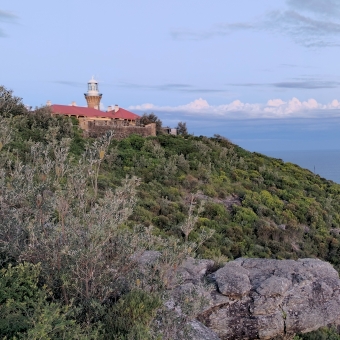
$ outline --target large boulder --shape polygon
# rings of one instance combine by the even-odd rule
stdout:
[[[211,293],[209,304],[197,318],[202,323],[218,335],[220,339],[271,339],[278,337],[289,339],[296,333],[307,333],[340,320],[340,281],[337,271],[328,263],[315,259],[287,260],[240,259],[228,263],[210,276],[215,283],[216,291]]]
[[[228,263],[223,267],[212,273],[214,262],[209,260],[200,260],[189,258],[173,270],[167,269],[166,275],[169,282],[170,296],[166,306],[170,309],[175,310],[178,315],[183,315],[179,300],[185,297],[196,296],[198,306],[199,299],[203,299],[206,303],[197,309],[196,319],[187,320],[193,330],[192,339],[231,339],[292,339],[295,333],[307,333],[330,324],[340,324],[340,282],[338,273],[329,263],[316,259],[284,260],[258,259],[246,259],[242,258]],[[147,251],[138,255],[137,260],[142,267],[158,263],[163,255],[159,252]],[[210,283],[207,289],[204,283]]]

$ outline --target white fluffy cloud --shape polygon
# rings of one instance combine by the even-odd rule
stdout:
[[[206,100],[199,98],[188,104],[177,106],[158,106],[149,103],[129,107],[130,110],[142,112],[166,112],[171,113],[175,112],[190,115],[200,116],[207,115],[232,119],[264,118],[268,119],[289,118],[310,118],[333,117],[340,117],[340,101],[334,100],[328,104],[320,104],[314,98],[307,101],[301,101],[297,98],[293,98],[286,102],[281,99],[273,99],[268,101],[267,104],[258,104],[244,103],[239,100],[236,100],[229,104],[217,105],[210,105]]]

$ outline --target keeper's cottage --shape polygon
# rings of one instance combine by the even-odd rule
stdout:
[[[98,82],[92,78],[88,83],[88,91],[84,94],[87,102],[87,107],[77,106],[75,102],[72,102],[71,105],[65,105],[53,104],[48,100],[47,105],[52,109],[52,114],[59,115],[65,115],[77,118],[80,126],[86,135],[92,137],[96,137],[103,134],[107,131],[111,130],[115,130],[115,138],[123,138],[131,134],[136,134],[144,136],[156,136],[156,124],[142,125],[140,122],[140,116],[122,108],[117,105],[113,106],[109,106],[106,112],[100,110],[100,105],[102,94],[99,93]]]

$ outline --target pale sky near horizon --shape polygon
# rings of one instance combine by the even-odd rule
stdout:
[[[69,104],[73,101],[85,107],[86,82],[94,75],[103,94],[103,108],[117,104],[136,113],[155,112],[166,125],[175,126],[178,121],[186,121],[192,134],[210,136],[218,132],[244,148],[254,151],[302,149],[340,149],[340,72],[339,68],[340,36],[340,0],[149,0],[96,0],[22,1],[0,2],[0,84],[14,91],[27,105],[36,106],[44,105],[48,99],[57,104]]]

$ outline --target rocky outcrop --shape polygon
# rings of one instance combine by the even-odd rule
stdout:
[[[330,264],[316,259],[286,260],[244,259],[238,259],[227,264],[209,276],[216,286],[216,291],[211,294],[211,299],[205,310],[198,316],[198,320],[204,324],[217,334],[220,339],[271,339],[279,336],[288,338],[297,333],[307,333],[337,321],[340,317],[340,282],[338,273]]]
[[[188,296],[195,292],[197,300],[201,298],[205,300],[205,304],[196,312],[196,318],[189,323],[193,330],[192,339],[222,340],[245,339],[292,339],[294,334],[310,332],[331,324],[340,324],[340,282],[338,273],[329,263],[316,259],[284,260],[258,259],[246,259],[242,258],[228,263],[217,271],[212,272],[214,263],[210,260],[197,260],[190,258],[169,274],[172,287],[168,307],[182,313],[180,306],[176,301],[179,297]],[[139,263],[144,265],[156,262],[161,259],[161,253],[149,251],[139,256]],[[209,290],[203,283],[210,283]],[[182,280],[176,281],[179,276]]]
[[[306,333],[340,320],[340,281],[337,271],[328,263],[315,259],[287,260],[240,259],[228,263],[222,268],[209,276],[215,284],[217,289],[211,293],[209,304],[197,318],[202,323],[218,335],[219,339],[272,339],[276,337],[290,338],[297,333]]]

